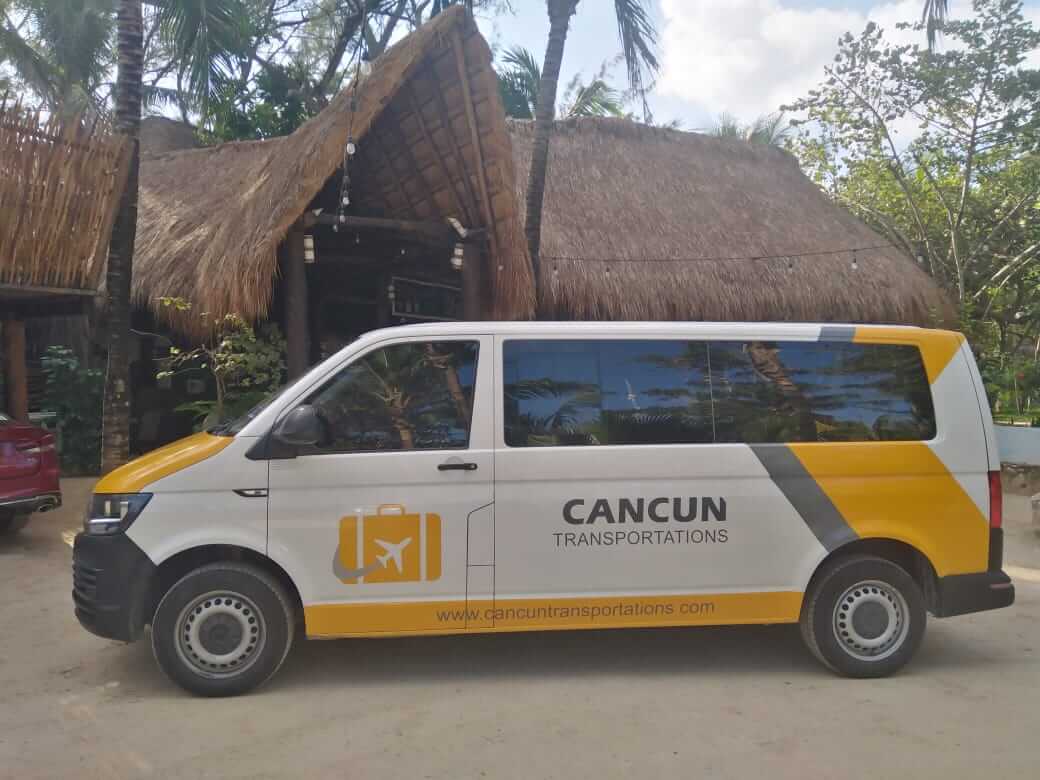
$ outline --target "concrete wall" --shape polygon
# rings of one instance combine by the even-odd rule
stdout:
[[[998,447],[1000,454],[1000,459],[1003,464],[1012,464],[1034,466],[1040,466],[1040,428],[996,425],[995,428]]]

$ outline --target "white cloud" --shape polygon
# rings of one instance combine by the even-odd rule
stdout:
[[[686,101],[711,116],[727,111],[747,121],[803,96],[823,79],[823,67],[834,59],[838,38],[847,31],[859,34],[870,19],[880,24],[891,41],[917,41],[919,33],[895,30],[897,22],[917,20],[921,11],[921,0],[897,0],[880,3],[865,13],[852,8],[796,7],[782,0],[661,0],[664,22],[661,35],[662,69],[658,90],[662,96]],[[970,0],[952,0],[951,11],[955,17],[970,14]],[[1035,21],[1040,21],[1040,9],[1031,6],[1027,12]]]

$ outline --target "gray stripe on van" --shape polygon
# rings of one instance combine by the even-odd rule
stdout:
[[[798,513],[809,528],[828,552],[858,538],[857,534],[847,523],[836,507],[796,456],[786,445],[749,445],[774,482]]]
[[[819,340],[824,341],[853,342],[857,328],[848,326],[839,326],[823,325],[821,329]]]

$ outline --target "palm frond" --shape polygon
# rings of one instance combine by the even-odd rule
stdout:
[[[615,116],[620,117],[625,115],[621,93],[611,87],[601,79],[595,79],[587,85],[578,83],[574,91],[573,99],[563,107],[560,113],[564,118]]]
[[[615,0],[615,9],[620,41],[628,75],[629,84],[633,91],[642,96],[659,69],[659,63],[656,55],[657,33],[650,14],[648,0]]]
[[[160,35],[181,63],[181,74],[187,76],[187,87],[193,98],[205,109],[220,83],[231,71],[236,57],[242,50],[246,35],[244,21],[249,17],[241,0],[157,0]]]
[[[926,28],[928,45],[929,49],[933,49],[949,12],[948,0],[925,0],[922,13],[922,21]]]
[[[727,112],[720,113],[712,126],[708,129],[707,133],[712,136],[726,138],[744,138],[744,129],[738,119],[733,115]]]
[[[782,112],[777,112],[757,118],[745,131],[744,137],[749,143],[781,147],[792,129],[786,119],[786,115]]]

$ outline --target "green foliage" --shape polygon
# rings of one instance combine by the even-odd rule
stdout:
[[[785,146],[793,129],[786,119],[786,115],[782,111],[758,117],[751,123],[746,125],[740,122],[735,116],[725,112],[720,114],[714,124],[707,130],[708,134],[716,137],[740,139],[753,144],[781,147]]]
[[[102,396],[104,384],[104,372],[94,369],[83,369],[70,349],[60,346],[49,346],[41,361],[45,382],[43,404],[46,410],[56,412],[61,435],[61,465],[65,475],[95,475],[100,469]]]
[[[565,119],[580,117],[626,116],[625,107],[628,97],[625,93],[611,86],[608,81],[610,70],[620,63],[620,56],[604,63],[590,82],[586,84],[581,73],[576,74],[567,85],[556,111],[556,116]],[[522,47],[513,47],[506,50],[501,57],[501,65],[497,72],[500,92],[507,116],[522,119],[533,119],[536,111],[541,77],[541,68],[532,52]]]
[[[209,425],[239,416],[283,384],[284,359],[286,344],[277,327],[272,324],[262,326],[259,333],[240,316],[231,313],[212,324],[205,312],[198,317],[207,328],[212,328],[212,336],[204,343],[188,350],[173,346],[157,378],[162,379],[184,371],[204,370],[213,378],[216,398],[183,404],[177,410],[193,413],[199,421]],[[190,312],[191,304],[179,298],[161,298],[161,304],[181,312]]]
[[[1019,0],[974,0],[974,16],[964,20],[948,19],[936,29],[948,44],[940,53],[918,45],[893,45],[878,26],[870,23],[859,36],[843,35],[834,63],[826,69],[826,81],[787,109],[803,114],[801,132],[789,143],[805,169],[831,196],[874,225],[949,291],[977,354],[995,403],[1031,397],[1018,387],[1019,375],[1032,382],[1033,372],[1022,369],[1022,361],[1036,362],[1040,331],[1040,219],[1040,71],[1026,66],[1026,58],[1040,47],[1040,33],[1024,18]],[[927,32],[927,22],[899,26]]]

